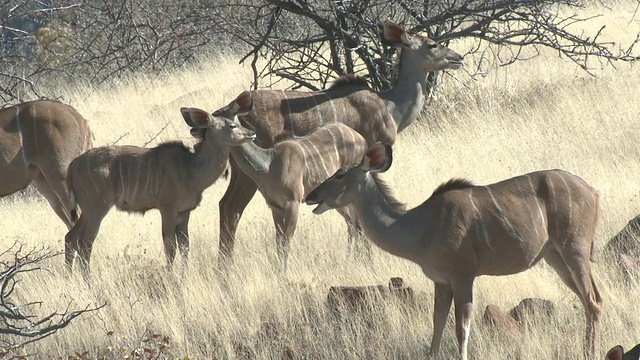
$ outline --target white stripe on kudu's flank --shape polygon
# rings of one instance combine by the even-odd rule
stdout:
[[[336,161],[335,162],[335,167],[333,164],[333,160],[331,163],[332,169],[335,169],[340,166],[340,155],[338,149],[339,144],[338,143],[334,134],[333,132],[334,131],[327,128],[324,128],[325,131],[328,132],[332,139],[333,140],[331,144],[332,145],[335,152],[335,156]],[[344,143],[339,145],[344,147]]]
[[[138,189],[141,172],[142,164],[142,160],[138,160],[137,162],[138,164],[137,169],[138,167],[136,178],[133,195],[134,199],[135,197]]]
[[[328,100],[329,104],[330,104],[333,111],[334,117],[334,123],[337,123],[338,121],[336,108],[333,102],[333,100],[329,95],[328,93],[324,92],[324,93]]]
[[[302,153],[302,157],[304,162],[304,166],[306,174],[307,175],[303,178],[303,182],[306,178],[307,183],[309,182],[310,178],[310,169],[307,162],[307,156],[304,148],[300,142],[301,141],[295,141],[295,143],[300,149]]]
[[[322,165],[324,169],[326,177],[327,176],[328,177],[332,175],[328,169],[323,158],[322,153],[318,148],[314,142],[307,139],[301,140],[304,141],[310,144],[313,148],[315,152],[315,154],[313,158],[318,160]]]
[[[90,161],[86,160],[87,170],[87,174],[89,174],[89,177],[90,181],[94,188],[96,194],[97,194],[101,193],[96,184],[93,177],[94,172],[92,170],[91,166]],[[102,181],[103,183],[103,189],[109,189],[106,191],[111,192],[113,188],[108,188],[106,185],[104,178]],[[88,160],[92,157],[87,157]]]
[[[150,188],[152,176],[152,170],[151,166],[152,162],[152,158],[150,157],[147,162],[147,170],[145,174],[147,178],[145,185],[145,190],[144,190],[146,194],[151,195],[150,198],[155,198],[153,193],[151,193]]]
[[[469,192],[468,195],[474,211],[474,213],[480,226],[480,229],[477,229],[477,235],[480,239],[480,235],[479,231],[482,231],[482,236],[490,249],[493,251],[495,251],[491,245],[490,241],[489,240],[488,234],[485,223],[482,217],[482,214],[477,207],[474,200],[473,199],[473,190],[469,188]]]
[[[513,183],[514,181],[515,186],[519,191],[522,198],[525,206],[530,217],[532,227],[535,232],[536,236],[539,237],[539,233],[537,224],[536,219],[536,215],[534,209],[530,205],[527,195],[521,185],[522,177],[513,178]],[[533,196],[535,200],[535,193],[534,191]],[[530,176],[526,175],[527,179]]]
[[[284,120],[286,124],[287,117],[291,129],[292,135],[294,138],[296,136],[293,118],[290,101],[289,100],[286,94],[285,90],[282,90],[282,94],[285,102],[287,106],[287,114],[283,114]]]
[[[521,243],[523,241],[522,240],[518,234],[516,233],[515,229],[505,213],[500,206],[488,186],[484,186],[487,190],[495,206],[499,213],[499,214],[509,228],[514,237],[518,239]]]
[[[345,152],[343,162],[350,158],[351,158],[355,157],[354,153],[355,153],[354,143],[352,141],[352,149],[351,153],[352,153],[351,157],[347,157],[349,152],[346,146],[347,141],[346,140],[345,136],[342,130],[342,127],[338,127],[339,133],[340,131],[341,142],[344,152]],[[342,164],[338,164],[339,167]]]
[[[25,142],[22,127],[20,112],[20,108],[16,106],[16,119],[18,128],[18,132],[20,139],[22,155],[23,162],[24,162],[27,166],[28,162],[24,148],[25,144]]]
[[[572,218],[572,200],[571,191],[562,174],[563,173],[558,173],[559,178],[560,177],[566,188],[568,199],[568,208],[569,212],[568,217],[568,226],[569,230],[571,228]]]
[[[546,229],[548,227],[547,226],[543,211],[540,204],[539,200],[534,187],[530,176],[526,175],[530,188],[537,207],[540,218],[542,222],[542,229]],[[536,228],[536,232],[537,234],[537,230]]]
[[[559,208],[559,204],[557,196],[556,197],[555,187],[551,176],[548,176],[548,179],[550,187],[551,196],[555,201],[556,208],[555,211],[555,228],[556,234],[557,236],[560,232],[559,223],[559,218],[558,214],[560,209]]]
[[[123,175],[123,170],[122,161],[118,160],[119,172],[120,180],[121,184],[121,188],[122,196],[125,196],[125,187]],[[120,154],[119,148],[117,148],[117,149],[116,160]]]
[[[310,97],[314,104],[314,109],[315,109],[318,116],[319,124],[318,126],[320,126],[324,124],[324,120],[323,119],[321,110],[315,98],[316,94],[312,94]]]
[[[269,114],[267,106],[268,101],[270,101],[269,99],[265,100],[264,97],[266,97],[267,92],[255,92],[252,94],[260,94],[261,101],[260,101],[262,105],[262,110],[259,116],[261,116],[263,121],[261,122],[264,124],[269,124],[270,129],[271,127],[271,122],[269,118]],[[274,91],[270,91],[269,93],[271,93],[277,98]]]

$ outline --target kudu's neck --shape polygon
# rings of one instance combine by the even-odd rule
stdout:
[[[389,195],[385,193],[371,175],[367,173],[366,178],[354,203],[358,217],[362,224],[366,235],[377,245],[384,250],[397,256],[418,262],[423,240],[421,237],[424,233],[423,229],[424,225],[421,221],[409,221],[409,213]]]
[[[274,154],[273,149],[264,149],[252,142],[248,141],[237,146],[231,147],[231,153],[241,170],[255,181],[264,174],[268,173]]]
[[[226,170],[229,157],[229,146],[220,141],[213,133],[207,131],[206,137],[201,143],[195,146],[194,153],[191,158],[189,164],[189,168],[193,173],[191,177],[194,181],[198,189],[202,191],[213,184],[223,173]]]
[[[410,50],[404,49],[401,55],[398,78],[394,88],[388,91],[379,93],[380,97],[384,100],[395,121],[400,132],[414,121],[418,116],[423,107],[425,100],[425,95],[427,90],[426,81],[428,73],[425,69],[424,64],[424,59],[419,58],[418,53]]]

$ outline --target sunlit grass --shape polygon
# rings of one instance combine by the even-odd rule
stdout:
[[[50,261],[50,274],[31,273],[20,286],[17,296],[25,301],[44,300],[43,311],[106,303],[105,309],[80,319],[54,336],[28,347],[25,352],[55,358],[86,350],[94,357],[112,355],[107,349],[122,346],[129,349],[136,347],[148,331],[168,336],[172,342],[166,357],[219,358],[251,357],[279,359],[284,352],[322,359],[416,359],[428,350],[432,327],[432,285],[413,264],[375,249],[372,262],[352,261],[347,256],[345,223],[335,214],[315,216],[304,206],[292,248],[286,282],[279,282],[275,265],[275,244],[270,212],[261,196],[256,196],[247,208],[240,224],[235,251],[235,263],[227,285],[220,282],[217,272],[218,204],[228,182],[221,179],[205,192],[202,204],[193,212],[190,223],[191,253],[189,268],[183,273],[180,263],[172,274],[164,270],[159,213],[152,211],[141,217],[112,210],[104,221],[94,247],[90,283],[67,275],[60,256]],[[394,148],[394,165],[385,177],[392,185],[398,198],[414,207],[428,197],[436,186],[452,177],[466,177],[482,185],[539,169],[563,168],[589,181],[601,194],[602,215],[596,241],[599,256],[594,270],[606,302],[603,318],[602,351],[619,343],[630,349],[640,338],[640,331],[634,322],[635,300],[640,297],[638,282],[626,283],[612,267],[616,259],[608,258],[600,251],[607,241],[640,211],[640,141],[640,104],[634,90],[640,88],[640,77],[634,66],[619,64],[598,70],[594,78],[551,53],[501,69],[471,83],[461,70],[444,77],[437,96],[414,125],[401,134]],[[164,140],[193,141],[179,113],[180,106],[193,106],[212,111],[227,103],[251,84],[251,69],[238,65],[234,56],[205,60],[199,65],[154,78],[145,76],[105,88],[86,86],[59,90],[89,121],[97,146],[115,143],[152,146]],[[529,271],[507,277],[482,277],[476,282],[470,353],[474,359],[579,359],[584,329],[582,305],[547,265],[540,265]],[[36,247],[43,245],[62,251],[66,229],[43,200],[13,197],[0,200],[0,226],[3,230],[2,247],[17,241]],[[418,306],[408,307],[393,303],[363,316],[340,321],[323,306],[329,285],[381,285],[393,276],[400,276],[418,292]],[[508,310],[528,296],[553,300],[558,309],[556,320],[529,328],[520,341],[497,335],[482,323],[482,312],[489,303]],[[442,345],[445,358],[453,357],[457,349],[451,320]],[[610,39],[627,34],[635,22],[604,34]],[[620,10],[609,16],[626,19],[628,15]]]

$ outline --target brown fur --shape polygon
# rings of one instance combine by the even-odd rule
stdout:
[[[364,77],[353,74],[348,74],[339,77],[331,83],[330,89],[334,89],[343,86],[356,86],[361,87],[370,88],[368,83]]]
[[[471,181],[467,179],[453,178],[437,187],[432,193],[432,197],[451,190],[463,189],[475,186]]]
[[[65,180],[69,163],[76,157],[91,147],[91,134],[87,121],[71,106],[52,100],[36,100],[0,109],[0,196],[9,195],[28,186],[32,181],[47,199],[53,209],[69,229],[73,225],[69,195]]]
[[[176,252],[176,242],[186,264],[189,249],[188,226],[190,212],[199,205],[203,190],[215,182],[227,168],[229,146],[253,138],[253,133],[239,126],[236,119],[216,118],[196,109],[182,108],[186,123],[206,131],[203,139],[195,145],[193,152],[180,141],[165,142],[153,148],[143,148],[135,146],[105,146],[92,149],[75,159],[69,167],[67,182],[73,198],[82,211],[80,217],[65,238],[65,259],[69,268],[73,267],[76,254],[84,271],[88,271],[92,247],[102,220],[113,206],[123,211],[143,213],[150,209],[159,209],[162,219],[162,231],[167,267],[171,268]]]
[[[368,237],[384,250],[414,262],[420,266],[425,275],[435,282],[434,334],[431,344],[431,355],[437,355],[452,300],[455,305],[456,333],[460,353],[465,360],[473,300],[473,283],[478,276],[515,274],[529,269],[543,258],[557,273],[561,279],[580,299],[584,306],[587,319],[585,352],[591,360],[599,351],[600,321],[603,299],[595,282],[590,263],[599,213],[599,197],[597,191],[580,178],[561,170],[541,171],[523,175],[486,186],[473,186],[466,180],[450,180],[434,192],[438,196],[433,196],[413,209],[403,210],[389,194],[389,189],[368,179],[366,172],[384,171],[389,165],[380,147],[372,146],[361,164],[338,177],[331,177],[309,194],[306,200],[309,205],[318,204],[313,212],[318,214],[332,208],[353,205]]]
[[[402,28],[390,21],[384,21],[384,37],[390,45],[404,47],[402,75],[398,77],[403,79],[404,83],[397,83],[395,88],[387,92],[377,92],[364,85],[361,79],[351,76],[338,80],[337,85],[320,92],[256,90],[252,92],[253,106],[249,112],[240,111],[235,101],[219,110],[220,113],[239,114],[243,125],[256,131],[257,135],[256,143],[266,149],[289,136],[295,137],[307,135],[320,126],[327,123],[342,122],[362,135],[369,145],[379,142],[391,145],[395,142],[397,132],[416,119],[424,103],[427,72],[460,68],[463,62],[462,56],[428,38],[408,35]],[[232,259],[236,230],[244,209],[253,196],[257,188],[251,178],[239,170],[232,156],[231,161],[231,179],[226,192],[220,202],[220,233],[218,267],[224,272]]]

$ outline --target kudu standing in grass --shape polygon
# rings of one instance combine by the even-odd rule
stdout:
[[[594,359],[598,356],[599,322],[603,301],[595,283],[591,268],[596,227],[599,215],[599,198],[596,191],[580,178],[561,170],[540,171],[520,176],[487,186],[475,186],[465,180],[452,180],[436,189],[429,199],[415,208],[407,210],[390,194],[390,189],[374,174],[386,171],[391,165],[392,147],[376,144],[369,148],[360,164],[347,170],[339,170],[307,196],[306,204],[318,205],[312,212],[319,214],[327,210],[353,204],[367,236],[382,249],[416,263],[435,284],[434,331],[430,353],[437,355],[452,300],[455,305],[456,334],[462,359],[467,359],[467,346],[470,329],[474,279],[481,275],[508,275],[527,270],[543,258],[552,266],[566,285],[580,298],[586,311],[587,325],[586,340],[588,359]]]
[[[303,200],[304,196],[329,177],[338,169],[355,165],[359,163],[367,147],[366,141],[359,133],[342,123],[332,123],[320,127],[307,136],[278,142],[273,148],[264,149],[250,141],[231,147],[231,153],[240,169],[254,181],[271,209],[276,231],[277,252],[282,274],[286,271],[290,243],[294,235],[297,224],[299,207]],[[337,209],[347,221],[350,247],[354,246],[359,226],[355,221],[353,211],[349,212],[349,208]],[[235,103],[240,114],[248,112],[252,106],[252,95],[250,91],[245,91],[236,98]],[[207,113],[203,110],[198,110],[200,116]],[[182,113],[189,116],[197,110],[193,110],[189,113]]]
[[[199,205],[204,190],[215,182],[227,168],[229,153],[229,146],[252,140],[255,136],[254,132],[242,127],[236,117],[228,118],[218,117],[183,107],[182,113],[194,136],[200,140],[191,152],[182,142],[170,142],[161,144],[154,148],[143,148],[135,146],[108,146],[91,149],[73,161],[70,166],[67,179],[73,202],[80,206],[81,216],[65,238],[65,252],[67,265],[72,268],[77,253],[85,275],[88,271],[92,247],[102,221],[113,205],[123,211],[143,213],[150,209],[159,209],[162,221],[162,234],[167,267],[171,269],[176,252],[176,241],[186,267],[189,249],[188,226],[190,212]]]
[[[254,106],[248,114],[239,117],[242,124],[256,131],[258,145],[264,148],[271,148],[276,142],[290,137],[307,135],[321,125],[336,122],[344,123],[361,134],[370,145],[378,141],[391,145],[395,142],[396,134],[416,119],[423,106],[427,87],[426,78],[429,72],[460,68],[464,62],[462,56],[426,37],[408,34],[399,26],[388,20],[383,23],[383,36],[388,43],[402,48],[398,78],[395,88],[386,92],[376,92],[370,89],[364,81],[356,81],[352,78],[343,79],[327,90],[319,92],[257,90],[253,91]],[[220,235],[219,266],[223,271],[231,261],[238,223],[245,208],[254,195],[257,187],[254,181],[240,169],[232,154],[231,159],[231,180],[226,192],[220,202]],[[231,113],[236,107],[232,103],[217,111],[224,113]]]
[[[52,100],[36,100],[0,109],[0,197],[11,194],[26,187],[32,182],[45,197],[57,215],[70,230],[73,223],[70,216],[71,208],[68,191],[65,180],[68,167],[72,160],[91,147],[91,133],[86,120],[71,106]]]

